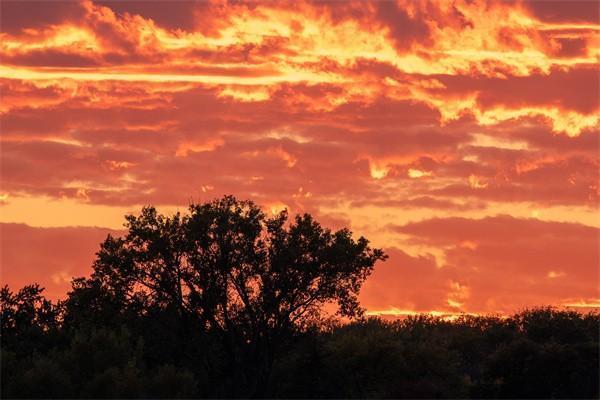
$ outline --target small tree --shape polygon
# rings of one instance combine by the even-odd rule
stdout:
[[[307,213],[289,222],[287,210],[269,219],[254,203],[227,196],[209,203],[191,205],[188,215],[175,214],[172,218],[161,215],[152,207],[145,207],[139,216],[127,215],[127,235],[121,238],[108,237],[98,252],[89,286],[99,285],[114,297],[138,307],[168,310],[177,314],[182,326],[217,335],[227,352],[233,379],[243,395],[264,395],[275,355],[285,340],[300,327],[324,316],[323,305],[336,303],[339,315],[352,318],[362,315],[357,299],[361,286],[376,262],[387,258],[381,249],[371,249],[364,237],[354,240],[348,228],[333,232],[324,228]]]
[[[44,332],[57,329],[60,322],[61,306],[54,304],[45,298],[42,293],[44,289],[37,284],[23,286],[17,293],[13,293],[6,284],[0,291],[0,319],[2,346],[4,347],[8,344],[7,342],[18,336],[36,339]],[[30,350],[32,352],[39,343],[32,343]]]

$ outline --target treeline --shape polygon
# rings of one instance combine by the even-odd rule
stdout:
[[[582,314],[549,308],[539,308],[521,312],[508,318],[467,316],[451,321],[425,315],[389,322],[374,317],[347,324],[330,321],[319,326],[306,326],[291,337],[275,360],[272,372],[262,395],[266,397],[309,398],[599,398],[599,317],[597,313]],[[167,310],[125,315],[109,308],[98,314],[85,301],[102,301],[89,293],[75,292],[64,303],[53,304],[42,297],[39,286],[28,286],[13,294],[6,286],[1,292],[2,320],[2,370],[1,393],[3,398],[146,398],[250,397],[244,382],[228,368],[227,353],[220,340],[209,333],[187,334],[177,322],[177,317]],[[248,371],[257,366],[247,364]]]
[[[371,248],[366,238],[355,239],[347,228],[332,233],[307,214],[290,219],[286,211],[267,217],[257,205],[228,196],[208,203],[191,205],[186,215],[161,216],[153,207],[145,207],[139,216],[126,216],[127,235],[117,238],[108,236],[99,248],[91,276],[74,279],[67,298],[54,304],[44,298],[38,285],[27,286],[13,293],[7,286],[0,290],[1,346],[1,394],[3,398],[183,398],[188,397],[265,398],[434,398],[483,397],[598,398],[599,315],[544,309],[526,311],[505,319],[490,317],[465,317],[452,322],[425,316],[390,322],[365,318],[357,296],[375,264],[388,258],[381,249]],[[337,309],[334,317],[323,311]],[[352,323],[341,324],[339,317]]]

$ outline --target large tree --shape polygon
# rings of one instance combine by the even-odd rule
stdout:
[[[289,220],[287,210],[270,218],[254,203],[227,196],[212,202],[191,205],[187,215],[176,214],[170,217],[162,216],[152,207],[145,207],[139,216],[127,215],[127,234],[120,238],[109,236],[102,245],[94,265],[94,271],[90,280],[78,282],[79,287],[100,288],[111,295],[114,302],[139,309],[168,310],[177,314],[181,326],[217,335],[227,353],[231,372],[243,395],[264,395],[275,355],[287,337],[306,324],[324,316],[324,306],[337,306],[338,315],[353,318],[362,314],[357,298],[362,284],[372,270],[375,262],[387,258],[382,250],[370,248],[365,238],[354,239],[348,228],[333,232],[324,228],[308,214]]]

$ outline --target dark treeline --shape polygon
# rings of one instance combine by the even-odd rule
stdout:
[[[138,216],[127,216],[128,234],[121,238],[108,237],[101,246],[90,277],[74,279],[66,299],[55,303],[46,300],[39,285],[27,286],[13,293],[7,286],[0,291],[1,333],[1,394],[3,398],[125,398],[256,397],[317,398],[599,398],[599,354],[600,316],[546,308],[527,310],[507,318],[466,316],[450,321],[423,315],[392,322],[365,317],[356,299],[361,286],[377,261],[387,258],[381,250],[370,248],[365,238],[354,240],[348,229],[330,233],[306,214],[289,221],[286,211],[268,219],[255,204],[227,197],[209,203],[190,206],[190,214],[165,217],[149,206]],[[338,314],[334,317],[322,311],[337,305]]]

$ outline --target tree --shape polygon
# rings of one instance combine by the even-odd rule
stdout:
[[[336,303],[338,315],[354,318],[363,314],[357,300],[361,286],[377,261],[387,258],[381,249],[371,249],[364,237],[354,240],[348,228],[333,232],[324,228],[307,213],[289,222],[287,210],[269,219],[254,203],[227,196],[206,204],[191,204],[188,215],[175,214],[172,218],[159,215],[154,207],[145,207],[139,216],[126,216],[128,233],[122,238],[107,237],[98,253],[91,279],[77,282],[82,287],[97,287],[128,307],[144,310],[165,310],[176,314],[183,328],[191,333],[201,331],[219,337],[226,352],[230,370],[241,395],[265,395],[275,355],[285,340],[305,325],[324,316],[323,306]]]
[[[23,286],[17,293],[13,293],[6,285],[0,289],[0,325],[1,339],[3,348],[10,344],[8,342],[13,340],[18,337],[28,337],[32,342],[32,346],[27,346],[29,351],[33,352],[37,345],[41,344],[37,339],[45,332],[58,329],[61,311],[61,306],[54,304],[48,300],[42,295],[43,289],[37,284]]]

